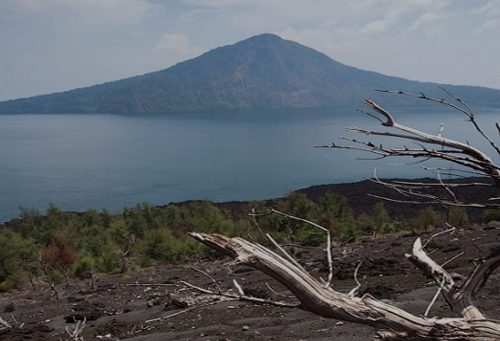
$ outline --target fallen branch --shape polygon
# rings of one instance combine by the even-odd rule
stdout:
[[[498,340],[500,336],[500,324],[481,318],[470,318],[473,314],[464,313],[465,318],[429,318],[416,316],[397,307],[378,300],[369,295],[361,297],[354,297],[326,288],[308,273],[274,252],[258,244],[239,238],[231,238],[217,234],[189,233],[193,238],[232,257],[239,264],[251,266],[267,274],[288,288],[301,302],[300,308],[324,317],[333,318],[367,325],[377,329],[379,338],[385,340],[471,340],[475,341]],[[452,278],[434,262],[427,262],[432,265],[446,282],[445,286],[455,283]],[[428,260],[421,253],[421,243],[418,238],[414,249],[417,253],[416,258]],[[485,267],[481,274],[492,267]]]
[[[246,265],[259,270],[273,278],[286,287],[301,303],[295,306],[321,316],[366,325],[376,329],[378,340],[491,341],[500,339],[500,323],[496,320],[487,318],[472,302],[472,296],[485,284],[492,272],[500,266],[500,246],[492,250],[486,258],[480,260],[468,277],[448,273],[444,266],[464,253],[459,254],[440,265],[430,257],[431,252],[426,252],[425,247],[435,236],[455,231],[454,228],[434,234],[423,246],[421,238],[415,240],[411,254],[405,256],[433,279],[438,288],[422,317],[418,316],[366,294],[361,297],[355,296],[360,286],[357,276],[361,263],[356,268],[354,275],[356,286],[347,294],[336,291],[332,286],[333,270],[330,230],[310,221],[275,210],[262,214],[251,213],[258,228],[263,233],[254,217],[271,214],[276,214],[312,225],[327,233],[327,259],[329,267],[329,278],[324,284],[312,276],[269,235],[266,236],[282,255],[278,254],[262,245],[240,238],[230,238],[219,234],[189,233],[194,239],[233,258],[232,264]],[[379,159],[401,156],[415,158],[419,163],[429,160],[443,160],[467,169],[426,168],[437,173],[437,180],[430,183],[403,181],[382,181],[375,176],[374,181],[396,191],[403,199],[396,199],[379,196],[373,196],[385,200],[409,203],[467,207],[500,207],[498,203],[491,202],[499,199],[498,194],[483,203],[464,202],[454,194],[453,189],[468,186],[500,188],[500,168],[487,154],[465,142],[443,137],[444,126],[442,124],[437,134],[431,134],[399,123],[390,112],[370,99],[364,99],[373,112],[364,112],[392,131],[378,131],[359,128],[347,128],[352,132],[373,136],[378,136],[410,142],[412,146],[388,147],[374,142],[345,137],[340,139],[349,141],[350,145],[331,144],[317,147],[338,148],[371,152]],[[500,148],[478,125],[471,110],[462,100],[453,97],[458,104],[420,94],[414,97],[447,105],[467,115],[477,132],[500,154]],[[463,185],[458,182],[446,182],[441,179],[441,174],[462,174],[487,175],[493,183],[472,183]],[[442,317],[427,317],[440,294],[444,297],[450,307],[462,316],[458,318]],[[208,295],[215,294],[226,299],[247,299],[244,289],[234,280],[238,294],[215,292],[186,283],[190,287]],[[251,297],[251,302],[274,304],[268,300]],[[439,187],[444,194],[436,194],[427,190]],[[500,126],[495,125],[500,134]],[[452,95],[444,89],[447,95]],[[398,94],[409,95],[402,92]]]
[[[71,339],[71,340],[76,341],[84,341],[84,339],[82,335],[82,333],[86,325],[86,317],[82,320],[75,321],[76,324],[75,327],[67,327],[65,328],[67,333]]]
[[[290,303],[286,302],[260,298],[246,295],[241,287],[235,280],[233,283],[240,294],[234,294],[227,292],[217,292],[197,286],[185,281],[181,281],[179,282],[190,288],[206,294],[221,298],[225,300],[234,300],[245,301],[254,303],[271,305],[280,307],[295,308],[299,307],[299,304]]]
[[[294,220],[302,222],[317,228],[321,230],[326,233],[326,238],[327,242],[325,251],[326,251],[329,272],[325,287],[329,287],[333,279],[333,260],[331,250],[332,246],[332,242],[331,233],[329,229],[322,226],[311,221],[298,217],[273,209],[268,213],[258,214],[253,212],[249,215],[254,217],[275,214]],[[266,237],[293,263],[298,267],[304,270],[300,264],[292,257],[277,243],[274,240],[269,234],[266,234]]]
[[[153,286],[162,287],[168,287],[175,286],[175,284],[159,283],[127,283],[124,285],[129,286],[148,286],[155,287]]]

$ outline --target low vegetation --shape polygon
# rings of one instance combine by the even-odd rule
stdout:
[[[306,224],[272,215],[260,218],[256,228],[254,219],[246,214],[253,210],[264,213],[270,207],[310,220],[320,222],[329,229],[336,239],[352,240],[362,235],[377,237],[381,235],[400,231],[429,230],[442,224],[445,214],[430,207],[423,207],[414,211],[411,217],[392,217],[381,201],[365,212],[355,214],[345,197],[330,192],[313,201],[303,193],[293,192],[284,198],[266,202],[251,202],[240,205],[237,209],[224,209],[207,201],[197,201],[160,207],[144,204],[125,209],[119,214],[90,209],[83,213],[65,212],[51,204],[44,213],[22,207],[20,217],[5,225],[0,231],[0,289],[9,291],[29,284],[35,287],[42,283],[63,283],[73,279],[90,279],[98,273],[121,273],[166,262],[193,260],[210,257],[216,257],[215,253],[186,235],[190,231],[245,236],[265,243],[264,233],[270,233],[279,243],[315,246],[323,242],[322,232]],[[453,221],[458,225],[469,222],[466,211],[455,208],[449,211],[448,221]],[[490,212],[487,218],[494,218],[497,212]]]

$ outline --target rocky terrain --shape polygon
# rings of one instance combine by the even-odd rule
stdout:
[[[1,340],[77,340],[68,335],[77,326],[78,321],[86,320],[81,336],[86,340],[306,340],[369,340],[374,330],[364,326],[322,318],[296,308],[283,308],[240,301],[224,301],[187,288],[181,281],[216,291],[215,280],[223,292],[234,289],[231,279],[237,279],[249,295],[293,302],[284,287],[265,275],[247,267],[229,267],[227,258],[188,264],[168,264],[123,275],[102,276],[91,282],[72,283],[67,286],[59,285],[52,289],[47,285],[19,292],[2,294],[0,301],[0,316],[12,327],[3,327],[0,333]],[[360,291],[391,302],[416,314],[422,315],[437,289],[431,280],[424,277],[404,256],[416,238],[415,234],[400,234],[377,239],[363,239],[350,243],[337,243],[334,248],[335,288],[346,293],[354,286],[353,273],[358,261],[363,260],[358,276],[362,285]],[[464,254],[446,265],[447,270],[467,275],[477,260],[500,242],[500,225],[495,223],[481,226],[477,225],[434,238],[427,248],[440,264],[454,257],[463,250]],[[478,294],[475,303],[491,318],[498,318],[500,311],[500,275],[494,273],[486,285]],[[327,265],[321,248],[294,248],[290,251],[315,275],[327,277]],[[443,301],[438,300],[432,309],[431,315],[454,316]],[[429,239],[429,233],[421,236]]]

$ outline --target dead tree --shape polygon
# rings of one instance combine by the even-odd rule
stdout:
[[[376,337],[381,340],[500,340],[500,324],[498,320],[489,319],[474,305],[472,297],[484,284],[492,273],[500,264],[500,245],[478,263],[468,277],[452,275],[427,254],[420,238],[415,239],[412,251],[405,256],[433,279],[438,289],[438,294],[442,295],[448,304],[461,317],[436,317],[418,316],[366,294],[359,298],[357,291],[359,285],[348,293],[337,292],[332,286],[331,243],[329,232],[327,228],[327,259],[330,265],[328,281],[321,282],[310,274],[268,235],[267,236],[281,255],[259,244],[240,238],[232,238],[218,234],[190,233],[193,238],[233,258],[235,264],[247,265],[262,271],[288,288],[300,302],[299,307],[324,317],[368,325],[377,330]],[[320,147],[357,149],[374,153],[383,158],[394,156],[407,156],[425,160],[430,159],[439,159],[460,165],[455,174],[462,174],[468,171],[485,176],[491,180],[477,183],[445,182],[438,175],[435,183],[423,183],[408,181],[387,182],[375,178],[374,180],[397,191],[408,199],[400,201],[411,203],[436,203],[447,205],[481,207],[499,207],[499,196],[482,203],[462,201],[455,196],[453,189],[462,186],[488,186],[500,188],[500,167],[484,152],[468,144],[444,137],[441,131],[435,135],[398,123],[391,113],[373,101],[365,98],[365,103],[373,110],[365,113],[375,118],[392,131],[378,131],[355,128],[347,130],[372,136],[381,136],[413,142],[417,147],[388,147],[369,141],[363,141],[352,138],[344,138],[352,143],[348,146],[333,144]],[[399,92],[399,94],[418,97],[424,100],[436,102],[449,106],[465,114],[476,130],[500,156],[500,150],[497,145],[479,126],[471,109],[459,99],[455,98],[453,102],[429,97],[423,94],[416,95]],[[311,224],[323,230],[324,228],[314,223],[273,210],[270,214],[279,214]],[[438,186],[445,190],[445,195],[430,194],[425,190]],[[244,291],[237,285],[238,290],[242,296]],[[496,127],[500,135],[500,128],[497,122]],[[429,307],[434,303],[434,298]]]
[[[394,117],[390,112],[370,99],[363,100],[373,110],[369,112],[361,111],[374,118],[391,131],[368,130],[363,128],[351,127],[345,130],[369,136],[378,136],[396,139],[400,141],[412,143],[413,147],[404,146],[398,147],[387,147],[381,144],[348,137],[341,137],[341,139],[349,141],[351,145],[344,145],[333,143],[315,147],[357,150],[368,152],[376,155],[378,159],[393,157],[406,157],[415,158],[419,162],[424,162],[430,160],[442,160],[457,166],[456,168],[432,167],[423,166],[423,168],[436,173],[438,179],[434,182],[392,181],[382,181],[375,176],[373,180],[383,185],[393,189],[407,199],[399,200],[386,197],[378,197],[383,200],[394,201],[412,204],[439,204],[447,206],[486,208],[491,207],[500,208],[500,197],[492,197],[484,202],[471,202],[458,199],[453,190],[460,187],[475,187],[479,190],[483,187],[489,187],[500,188],[500,167],[484,152],[466,142],[461,142],[443,136],[443,125],[437,134],[431,134],[400,123]],[[402,92],[382,91],[415,97],[427,101],[435,102],[452,108],[465,115],[467,120],[472,124],[474,130],[491,146],[497,157],[500,156],[500,149],[491,137],[481,128],[476,119],[475,114],[469,106],[459,98],[452,97],[456,103],[443,99],[430,97],[422,93],[416,94]],[[457,178],[462,178],[466,176],[477,176],[489,179],[489,181],[475,182],[446,182],[441,179],[441,175],[447,175]],[[442,188],[444,195],[438,195],[429,192],[429,188]],[[497,132],[500,136],[500,125],[496,123]],[[443,89],[447,95],[452,96],[447,91]]]

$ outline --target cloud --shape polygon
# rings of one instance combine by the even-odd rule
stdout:
[[[313,24],[299,26],[292,21],[284,28],[273,31],[287,39],[294,40],[323,52],[335,59],[347,64],[392,75],[427,81],[500,87],[500,73],[480,71],[487,65],[489,69],[495,69],[500,55],[500,50],[495,42],[500,32],[500,0],[469,2],[437,1],[403,1],[381,0],[367,1],[362,0],[354,2],[347,2],[325,20],[318,20]]]
[[[439,15],[435,12],[426,12],[419,16],[413,23],[410,27],[410,30],[416,31],[441,19],[441,16]]]
[[[132,24],[142,20],[145,17],[161,7],[147,0],[7,0],[1,7],[5,10],[19,14],[32,15],[46,15],[55,18],[63,16],[69,16],[72,18],[84,18],[87,22],[92,23],[96,22],[114,24]]]
[[[262,2],[262,0],[183,0],[184,3],[191,5],[199,6],[204,7],[218,7],[239,6],[249,4]]]
[[[186,58],[193,57],[199,54],[202,50],[198,47],[193,45],[190,40],[188,35],[186,33],[178,32],[169,32],[162,35],[160,39],[157,43],[154,48],[156,51],[174,53],[177,57]]]
[[[382,33],[388,30],[391,26],[395,24],[396,22],[395,18],[382,18],[384,19],[375,20],[368,23],[364,26],[362,28],[360,31],[363,33],[370,34],[375,34]]]
[[[478,35],[484,34],[488,31],[499,31],[500,27],[500,0],[492,0],[487,2],[484,6],[480,7],[476,12],[475,15],[482,18],[481,23],[478,27],[475,28],[474,32]]]
[[[155,0],[0,0],[0,44],[3,48],[0,69],[0,97],[9,98],[62,90],[144,73],[164,68],[218,46],[227,45],[260,33],[271,32],[316,49],[344,63],[366,69],[419,80],[483,85],[500,88],[500,71],[497,66],[500,55],[498,40],[500,33],[500,0],[354,0],[181,0],[177,1]]]
[[[491,0],[486,3],[486,4],[479,8],[477,12],[480,13],[484,13],[488,15],[496,15],[496,16],[500,15],[500,0]]]

